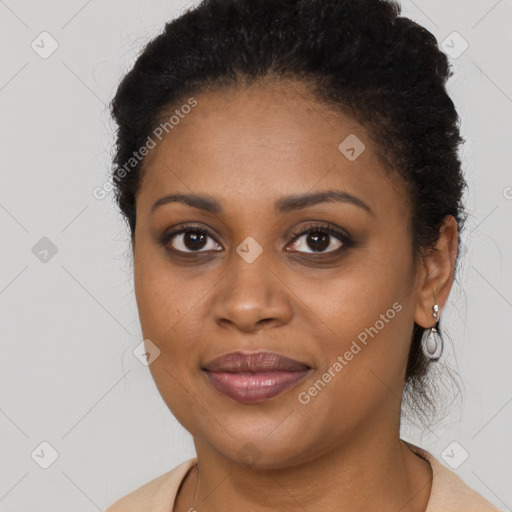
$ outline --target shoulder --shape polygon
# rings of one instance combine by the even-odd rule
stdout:
[[[183,462],[173,469],[146,483],[130,493],[119,499],[108,507],[105,512],[139,512],[143,510],[146,512],[169,512],[169,506],[173,505],[179,486],[187,472],[195,463],[197,459],[193,458]]]
[[[502,512],[476,491],[470,487],[455,473],[442,464],[440,461],[427,451],[409,443],[407,443],[411,449],[430,462],[432,469],[433,475],[431,495],[425,512]]]

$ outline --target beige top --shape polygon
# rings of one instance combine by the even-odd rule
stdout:
[[[433,475],[431,494],[425,512],[502,512],[465,483],[461,478],[442,464],[428,452],[410,443],[406,442],[410,448],[425,459],[431,464]],[[105,512],[172,512],[178,489],[189,469],[193,467],[197,459],[193,458],[182,463],[170,471],[150,481],[113,503]]]

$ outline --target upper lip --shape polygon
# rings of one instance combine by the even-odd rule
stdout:
[[[273,371],[297,371],[311,369],[308,365],[274,352],[263,351],[253,352],[249,352],[236,351],[225,354],[210,361],[203,366],[203,369],[212,372],[228,372],[235,373],[248,372],[257,373]]]

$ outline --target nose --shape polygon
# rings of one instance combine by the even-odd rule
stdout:
[[[263,253],[250,264],[234,252],[228,267],[227,273],[216,288],[216,296],[213,302],[213,314],[217,324],[224,327],[231,327],[247,332],[256,331],[260,329],[280,326],[290,322],[293,313],[290,288],[270,265]]]

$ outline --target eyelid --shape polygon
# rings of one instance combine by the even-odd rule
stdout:
[[[305,226],[300,227],[302,228],[296,230],[289,235],[292,237],[291,241],[293,241],[298,237],[315,231],[315,229],[319,231],[323,231],[333,236],[343,242],[347,242],[351,240],[351,236],[349,235],[347,231],[332,224],[328,222],[320,221],[312,221]]]

